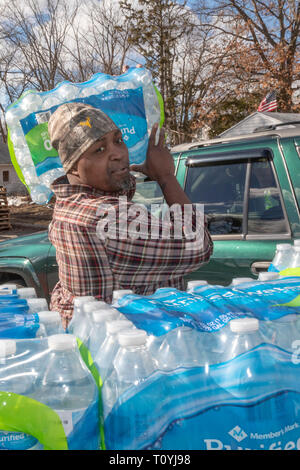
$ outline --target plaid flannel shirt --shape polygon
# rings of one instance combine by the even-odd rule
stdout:
[[[167,239],[162,238],[162,220],[158,218],[154,221],[160,237],[154,239],[150,238],[144,239],[129,237],[124,234],[127,227],[121,223],[117,224],[115,238],[100,239],[97,229],[99,221],[103,220],[102,207],[106,216],[109,212],[104,207],[109,207],[118,213],[120,196],[126,196],[128,215],[133,204],[131,200],[135,191],[135,178],[131,177],[131,188],[126,192],[107,193],[86,185],[70,185],[66,177],[61,177],[53,183],[52,188],[56,198],[52,221],[49,227],[49,239],[55,248],[59,272],[59,280],[52,292],[50,308],[60,312],[65,329],[72,317],[74,297],[90,295],[111,304],[113,291],[117,289],[132,289],[136,294],[145,295],[153,294],[158,287],[173,287],[184,289],[183,275],[196,270],[208,261],[213,249],[213,244],[204,219],[204,238],[196,250],[187,250],[188,239],[171,237]],[[133,215],[126,220],[127,224],[139,220]],[[171,234],[174,222],[171,218],[168,223]],[[194,229],[196,217],[193,208],[192,222]],[[153,229],[153,216],[151,221]]]

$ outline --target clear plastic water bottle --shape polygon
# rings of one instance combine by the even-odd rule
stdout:
[[[82,310],[84,304],[90,302],[90,301],[94,301],[96,300],[94,296],[81,296],[79,297],[75,297],[74,300],[73,314],[72,319],[71,321],[75,320],[77,316],[77,314],[81,314]]]
[[[99,301],[95,299],[96,300],[83,303],[81,305],[81,313],[76,318],[76,322],[72,323],[69,326],[68,331],[74,334],[84,342],[87,343],[89,338],[92,327],[92,313],[100,308],[109,308],[109,305],[103,301]]]
[[[269,267],[268,271],[280,272],[281,271],[285,269],[290,267],[292,260],[293,255],[292,257],[293,252],[292,249],[292,245],[284,243],[282,244],[277,244],[276,246],[276,250],[275,255]]]
[[[67,327],[67,332],[76,336],[82,340],[82,341],[86,341],[89,335],[90,327],[90,319],[85,314],[83,310],[83,306],[89,302],[94,302],[96,299],[92,296],[83,296],[81,297],[75,297],[74,302],[73,313],[72,318]]]
[[[102,345],[105,339],[107,331],[107,322],[111,322],[121,318],[120,317],[119,312],[113,308],[108,309],[107,307],[103,309],[97,310],[92,312],[92,317],[91,330],[87,345],[93,359]]]
[[[258,276],[258,281],[262,281],[262,282],[266,281],[279,279],[279,274],[276,272],[267,271],[265,272],[260,272]]]
[[[217,330],[208,332],[206,331],[199,332],[199,341],[200,345],[201,355],[205,363],[199,365],[205,365],[206,368],[214,364],[218,364],[224,361],[224,356],[225,352],[230,346],[232,339],[232,333],[229,326],[229,322],[221,328]]]
[[[256,280],[252,278],[248,277],[236,277],[238,278],[233,278],[231,283],[231,287],[235,287],[242,284],[247,283],[248,283],[256,282]]]
[[[108,415],[116,402],[122,403],[122,396],[128,389],[133,388],[133,393],[136,393],[135,389],[143,382],[149,378],[157,369],[156,364],[151,355],[147,347],[147,335],[144,330],[136,329],[124,330],[118,334],[118,339],[119,347],[114,360],[114,366],[103,387],[103,396],[104,418]],[[128,426],[128,432],[134,433],[138,418],[139,410],[135,409],[136,416],[128,416],[128,422],[131,422]]]
[[[15,315],[13,314],[24,315],[28,315],[29,313],[29,309],[27,305],[28,304],[12,303],[7,303],[5,304],[0,304],[0,317],[3,318],[7,316],[8,314]]]
[[[135,293],[131,290],[127,289],[122,289],[118,290],[114,290],[113,293],[112,304],[113,306],[117,306],[120,299],[126,295],[132,294]]]
[[[254,318],[240,318],[229,321],[229,326],[231,333],[231,341],[227,343],[227,347],[224,353],[223,360],[227,361],[234,358],[239,355],[254,348],[259,345],[265,343],[265,339],[260,330],[260,323],[258,319]]]
[[[82,313],[90,318],[93,311],[99,310],[101,308],[110,308],[110,306],[103,301],[95,300],[94,301],[90,301],[86,303],[82,304]]]
[[[293,251],[293,255],[290,267],[293,268],[299,268],[300,266],[300,243],[299,245],[297,244],[295,245],[294,243]]]
[[[9,289],[2,289],[0,292],[0,304],[2,304],[5,302],[17,302],[19,301],[19,297],[17,293],[17,291]]]
[[[40,324],[44,325],[46,334],[47,336],[65,333],[64,329],[62,325],[61,318],[59,312],[53,311],[41,311],[37,313],[37,314]]]
[[[29,313],[36,313],[39,311],[49,310],[48,309],[48,304],[46,299],[44,298],[27,298],[27,304],[29,308]]]
[[[157,363],[158,368],[161,370],[174,370],[178,368],[185,368],[196,367],[204,364],[205,360],[204,353],[201,347],[199,334],[195,329],[184,326],[182,326],[172,330],[166,334],[158,348],[156,344],[152,344],[149,348],[150,352]]]
[[[17,294],[18,294],[20,298],[27,299],[37,298],[37,295],[35,289],[30,287],[23,287],[25,288],[21,288],[17,289]]]
[[[205,286],[209,285],[207,281],[203,280],[195,280],[191,281],[188,281],[187,286],[187,292],[191,293],[195,287]]]
[[[4,392],[15,393],[23,396],[32,397],[35,385],[35,371],[33,370],[24,372],[24,365],[22,360],[18,359],[19,353],[17,353],[16,340],[6,339],[8,340],[0,340],[0,390]],[[13,451],[18,450],[41,450],[43,447],[36,438],[22,432],[0,431],[0,450],[9,450]]]
[[[117,320],[106,323],[106,336],[101,346],[96,354],[94,362],[100,374],[103,384],[110,373],[113,367],[113,361],[118,349],[119,345],[118,346],[117,336],[120,331],[125,329],[134,328],[133,323],[128,320]]]
[[[6,290],[11,291],[15,291],[12,293],[17,293],[17,286],[16,284],[6,283],[5,284],[1,284],[0,287],[1,292],[3,290],[8,291]]]
[[[22,322],[13,320],[14,321],[0,322],[0,339],[25,339],[42,338],[47,336],[45,326],[41,324],[35,320],[26,321]]]
[[[49,356],[37,385],[34,397],[37,400],[53,409],[60,417],[64,427],[69,450],[98,450],[100,441],[99,430],[98,389],[94,380],[89,370],[83,361],[77,346],[76,338],[72,335],[66,334],[48,336]]]
[[[300,329],[299,314],[288,314],[281,317],[277,319],[270,321],[263,322],[262,326],[263,326],[262,332],[269,342],[287,351],[291,352],[295,351],[295,341],[300,341]]]

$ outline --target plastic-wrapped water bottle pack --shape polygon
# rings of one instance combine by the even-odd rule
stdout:
[[[281,243],[276,245],[276,251],[273,259],[269,267],[268,271],[278,273],[284,276],[289,276],[293,275],[300,276],[300,240],[296,239],[293,244],[287,243]]]
[[[145,159],[148,143],[148,137],[153,124],[157,122],[163,123],[163,105],[161,97],[153,83],[151,73],[144,68],[135,68],[120,76],[112,76],[100,73],[95,74],[89,81],[80,83],[72,83],[65,80],[52,90],[44,92],[29,91],[23,94],[20,99],[8,107],[6,111],[6,120],[9,132],[8,137],[8,145],[12,161],[19,177],[29,190],[33,201],[40,204],[46,204],[52,197],[50,186],[53,181],[64,174],[58,154],[51,144],[48,132],[48,121],[52,113],[63,103],[76,101],[88,103],[108,114],[120,129],[129,151],[129,158],[131,163],[140,163]]]
[[[59,334],[37,339],[0,339],[0,450],[100,450],[99,391],[98,385],[82,358],[78,348],[76,339],[73,335]]]
[[[94,364],[101,378],[105,444],[107,449],[189,450],[200,449],[300,449],[300,387],[298,378],[300,363],[300,326],[298,306],[290,307],[284,304],[298,297],[300,288],[299,277],[282,278],[275,273],[262,273],[259,279],[236,278],[227,288],[197,281],[189,283],[186,291],[169,288],[158,289],[153,295],[139,296],[128,290],[115,292],[112,306],[89,298],[87,304],[78,300],[82,315],[74,315],[72,328],[78,327],[78,333],[92,353]]]
[[[0,443],[6,448],[18,442],[21,448],[50,448],[90,449],[99,444],[99,422],[104,424],[101,434],[101,448],[118,450],[143,449],[153,450],[234,449],[300,449],[300,334],[299,307],[296,300],[300,293],[300,277],[282,277],[273,272],[260,274],[259,279],[235,278],[228,287],[210,285],[202,281],[189,282],[186,292],[172,288],[163,288],[148,296],[135,295],[132,291],[114,291],[113,304],[109,305],[90,296],[75,298],[73,317],[66,333],[24,340],[6,339],[0,340],[0,408],[9,395],[23,399],[11,402],[11,412],[24,404],[25,417],[21,419],[21,413],[0,415]],[[42,423],[32,412],[34,406],[43,407],[40,414],[44,423],[50,419],[49,436],[42,434]],[[101,407],[95,404],[97,385],[101,390]],[[74,337],[82,347],[78,352],[74,345]],[[30,358],[42,365],[40,373]],[[18,355],[15,347],[23,344],[22,352]],[[47,314],[40,311],[40,324]],[[16,313],[10,321],[17,321],[20,315]],[[11,433],[23,432],[22,438]],[[34,418],[30,422],[28,411]],[[14,376],[19,378],[15,385]],[[14,361],[16,369],[11,367]]]
[[[37,298],[34,288],[18,288],[15,286],[12,285],[8,286],[0,286],[0,339],[19,339],[44,337],[65,332],[62,326],[60,314],[57,312],[48,310],[48,304],[46,298]]]

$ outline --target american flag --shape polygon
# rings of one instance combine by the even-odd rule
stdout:
[[[258,112],[269,112],[275,110],[277,107],[276,92],[274,91],[270,91],[261,102],[259,105],[258,110]]]

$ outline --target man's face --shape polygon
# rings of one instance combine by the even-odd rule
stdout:
[[[71,173],[75,174],[82,184],[85,184],[101,190],[110,192],[128,189],[130,178],[128,149],[122,138],[121,130],[115,130],[106,134],[83,153],[77,163],[77,169]]]

